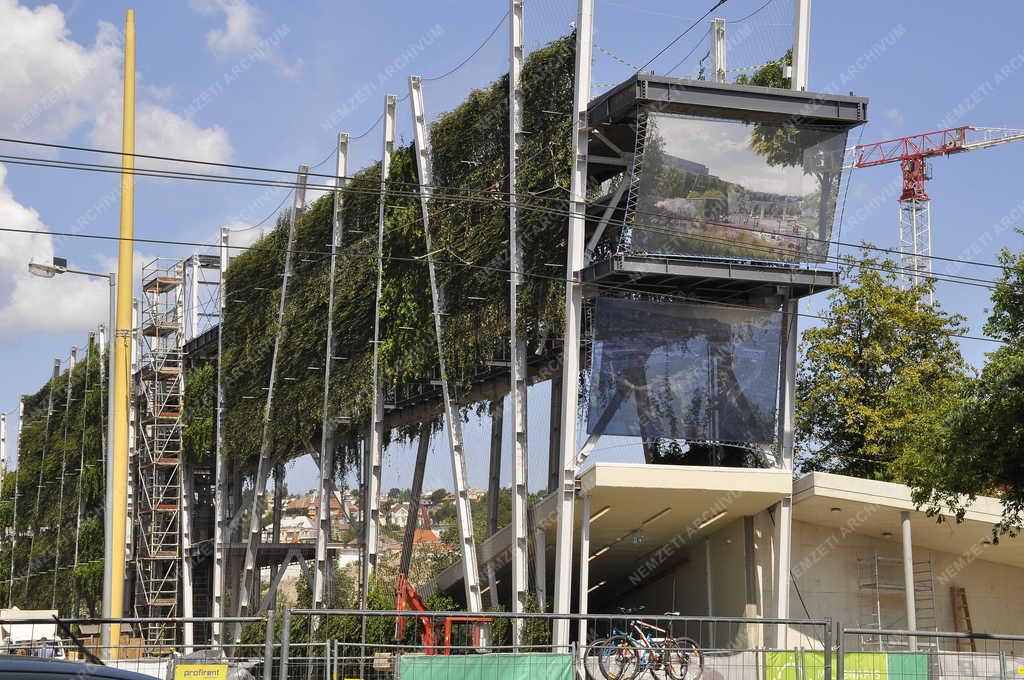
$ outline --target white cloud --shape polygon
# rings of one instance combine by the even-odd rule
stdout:
[[[61,10],[52,4],[33,9],[19,5],[17,0],[0,0],[0,93],[0,129],[10,136],[61,141],[76,130],[85,128],[93,145],[119,150],[121,144],[123,39],[118,29],[108,22],[99,22],[96,37],[90,47],[72,40]],[[154,83],[138,89],[136,124],[137,152],[142,153],[194,157],[221,163],[230,159],[231,149],[226,131],[219,126],[202,127],[191,118],[179,116],[169,109],[145,98],[146,93],[160,101],[173,91]]]
[[[95,279],[74,275],[61,275],[51,279],[38,278],[28,272],[27,265],[30,260],[49,263],[54,254],[54,239],[49,236],[8,233],[0,233],[0,317],[5,320],[0,326],[0,345],[8,344],[25,335],[35,332],[61,332],[84,331],[95,328],[97,324],[106,320],[108,315],[108,283],[106,279]],[[36,211],[19,203],[4,182],[8,169],[0,164],[0,224],[9,227],[46,231],[45,227]]]
[[[215,55],[225,58],[247,58],[261,59],[273,65],[284,77],[293,78],[300,74],[303,63],[300,58],[290,65],[272,50],[278,41],[281,27],[264,35],[266,21],[262,12],[246,0],[192,0],[192,8],[204,16],[223,14],[225,21],[224,27],[212,29],[206,33],[206,44]]]
[[[890,121],[898,125],[902,125],[904,122],[904,117],[902,112],[897,108],[892,108],[885,111],[885,117]]]

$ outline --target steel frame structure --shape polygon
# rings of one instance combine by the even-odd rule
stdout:
[[[580,0],[578,5],[573,111],[572,170],[570,178],[570,212],[568,231],[561,404],[558,497],[557,515],[554,596],[553,612],[570,613],[576,462],[577,454],[576,445],[580,358],[579,353],[583,307],[582,287],[579,283],[580,273],[584,265],[584,252],[586,240],[586,197],[589,138],[590,134],[588,104],[590,98],[594,0]],[[553,627],[553,644],[563,646],[569,644],[569,620],[559,620]]]
[[[223,338],[223,326],[226,309],[226,288],[224,284],[229,263],[230,230],[222,226],[219,238],[220,271],[221,283],[217,295],[219,320],[217,334],[217,351],[215,425],[214,527],[213,544],[212,614],[216,619],[226,614],[225,590],[226,584],[225,572],[227,568],[229,532],[227,518],[229,502],[228,487],[230,479],[229,462],[223,448],[223,438],[225,386],[222,362]],[[222,644],[226,641],[223,621],[215,621],[212,630],[213,643]]]
[[[371,426],[366,465],[367,473],[364,479],[364,521],[366,525],[364,534],[365,550],[362,571],[360,605],[365,608],[368,600],[369,580],[376,567],[380,518],[379,502],[384,432],[384,405],[379,366],[380,330],[380,305],[383,283],[383,251],[385,224],[385,200],[391,157],[394,151],[397,95],[386,94],[383,117],[380,195],[378,210],[377,257],[377,277],[374,302],[374,319],[372,365],[372,381],[373,397],[371,407]]]
[[[518,151],[523,139],[522,127],[524,99],[521,78],[524,56],[524,0],[510,0],[509,27],[509,198],[510,313],[509,317],[510,339],[510,394],[512,417],[512,509],[513,541],[512,564],[512,612],[518,613],[526,610],[528,586],[528,549],[527,516],[529,500],[528,485],[527,378],[527,344],[518,327],[518,287],[522,283],[523,269],[522,245],[518,230],[517,179]],[[521,644],[524,621],[515,619],[512,628],[512,644]],[[498,600],[496,582],[491,584],[493,602]]]
[[[321,444],[319,462],[319,498],[316,551],[316,567],[314,575],[313,608],[323,608],[326,595],[331,589],[330,579],[331,575],[328,547],[331,531],[330,507],[334,489],[333,479],[334,459],[334,429],[337,421],[332,416],[332,408],[330,402],[330,383],[334,353],[333,325],[337,262],[337,251],[341,247],[343,236],[342,190],[345,186],[347,174],[349,134],[339,133],[337,140],[336,157],[336,189],[334,196],[328,291],[327,329],[325,343]]]
[[[294,269],[294,248],[296,225],[305,204],[305,191],[309,170],[307,165],[299,165],[289,223],[284,270],[277,317],[277,326],[272,354],[266,401],[264,407],[262,427],[261,448],[254,480],[253,498],[249,511],[249,527],[246,542],[244,561],[238,592],[238,615],[244,615],[251,607],[254,592],[259,593],[256,560],[262,529],[262,511],[265,505],[266,489],[271,464],[270,437],[270,427],[280,351],[286,333],[285,314],[289,281]],[[236,641],[242,630],[238,627]]]
[[[449,383],[442,339],[442,316],[446,307],[444,290],[437,281],[431,237],[429,213],[433,182],[429,161],[429,139],[424,110],[422,84],[419,76],[410,76],[409,81],[411,108],[414,128],[415,154],[425,240],[426,254],[433,306],[434,327],[438,353],[438,362],[455,490],[456,513],[458,522],[467,609],[478,612],[483,610],[476,548],[468,489],[462,422],[452,395]]]

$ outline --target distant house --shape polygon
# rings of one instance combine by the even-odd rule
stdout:
[[[316,531],[314,523],[306,516],[299,515],[295,516],[286,516],[282,518],[281,525],[281,543],[292,543],[307,542],[316,540]]]
[[[388,510],[385,521],[391,526],[400,527],[406,527],[412,510],[412,504],[407,502],[393,504]],[[417,528],[429,529],[432,527],[428,509],[425,505],[420,505],[419,510],[419,519],[417,523]]]

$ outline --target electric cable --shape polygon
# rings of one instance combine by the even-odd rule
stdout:
[[[704,20],[708,16],[717,9],[724,4],[728,0],[717,0],[717,2],[687,28],[673,39],[664,47],[643,65],[637,72],[640,72],[663,54],[690,31]]]
[[[476,56],[490,41],[498,30],[505,22],[508,17],[508,12],[506,11],[497,24],[483,41],[473,52],[457,65],[441,75],[432,77],[421,77],[421,81],[426,82],[438,81],[443,79],[456,72],[464,66]]]

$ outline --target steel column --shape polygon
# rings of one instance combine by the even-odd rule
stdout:
[[[529,500],[528,487],[527,376],[527,347],[525,339],[520,333],[518,317],[518,288],[522,281],[523,266],[522,247],[518,231],[517,198],[517,153],[523,140],[522,125],[524,97],[521,81],[524,53],[523,40],[524,0],[510,0],[509,27],[510,62],[509,71],[509,183],[510,325],[510,392],[512,416],[512,522],[513,527],[512,560],[512,612],[525,612],[528,587],[528,561],[527,512]],[[512,628],[513,645],[521,644],[523,620],[515,619]],[[495,603],[498,594],[492,592]]]
[[[811,13],[811,0],[794,0],[794,35],[793,42],[791,86],[793,90],[806,90],[808,86],[809,56],[810,27]]]
[[[194,581],[193,574],[194,562],[192,554],[192,544],[194,485],[191,465],[184,465],[181,469],[180,505],[181,509],[180,527],[181,531],[181,584],[182,588],[181,597],[181,606],[182,616],[186,619],[182,624],[183,640],[185,653],[193,652],[194,638],[194,623],[189,620],[193,615],[194,593],[193,585]]]
[[[587,162],[589,132],[587,107],[590,98],[593,19],[594,0],[580,0],[578,8],[574,83],[572,169],[570,181],[570,213],[568,229],[562,383],[561,434],[557,518],[554,613],[570,613],[576,462],[576,441],[578,394],[579,352],[583,302],[579,274],[584,264],[586,217]],[[565,647],[569,644],[569,620],[559,620],[554,624],[553,645]]]
[[[89,332],[86,351],[84,378],[80,446],[80,457],[77,484],[77,500],[73,565],[76,569],[79,563],[80,549],[80,535],[84,506],[82,498],[82,485],[84,469],[86,417],[86,405],[89,389],[89,377],[92,349],[95,333]],[[77,595],[77,587],[73,587],[74,598],[72,598],[73,614],[77,613],[78,600]],[[6,471],[6,456],[2,465],[4,471]]]
[[[262,529],[262,511],[265,505],[266,488],[271,460],[271,449],[270,426],[280,350],[285,333],[285,315],[288,285],[293,269],[293,253],[297,221],[304,206],[305,190],[309,169],[307,165],[299,165],[297,180],[289,223],[284,270],[277,317],[277,326],[272,355],[267,396],[263,413],[261,450],[254,479],[253,495],[243,569],[239,589],[238,614],[243,615],[249,609],[253,588],[258,593],[256,554]],[[235,636],[240,635],[241,629],[240,625]]]
[[[32,518],[34,525],[30,538],[30,545],[25,574],[26,594],[31,578],[33,561],[32,556],[36,534],[41,532],[43,525],[39,520],[39,502],[42,495],[44,465],[42,464],[47,454],[51,419],[53,414],[53,384],[60,376],[61,359],[55,359],[52,377],[49,383],[47,413],[45,422],[44,437],[39,474],[36,489],[36,496]]]
[[[222,358],[223,354],[223,330],[226,319],[226,273],[229,263],[229,228],[223,227],[220,231],[219,255],[220,283],[218,294],[217,368],[215,435],[216,439],[215,464],[213,581],[212,586],[212,614],[215,619],[212,629],[213,642],[219,645],[225,643],[223,622],[218,619],[226,614],[224,595],[228,537],[226,525],[229,505],[228,483],[229,479],[228,461],[224,448],[224,412],[225,388]]]
[[[916,631],[917,627],[914,572],[912,539],[909,511],[902,511],[901,516],[902,542],[902,551],[907,629],[911,631]],[[917,638],[911,635],[908,639],[908,651],[913,652],[917,650]]]
[[[56,510],[56,539],[54,545],[54,560],[51,601],[51,609],[56,609],[56,597],[59,571],[60,549],[60,544],[62,529],[64,523],[63,510],[64,492],[66,472],[67,446],[70,405],[72,399],[73,373],[77,360],[77,346],[71,346],[66,386],[63,440],[61,460],[61,472],[60,476],[58,502]]]
[[[331,417],[330,392],[330,381],[332,372],[334,339],[333,324],[337,263],[337,252],[341,245],[343,236],[342,207],[343,197],[341,192],[346,182],[349,134],[339,133],[337,138],[335,191],[333,199],[333,212],[328,291],[327,329],[325,342],[324,385],[322,407],[322,428],[320,460],[318,524],[313,601],[314,608],[322,608],[325,603],[325,592],[329,590],[328,582],[331,577],[329,557],[327,547],[331,535],[330,516],[330,502],[334,489],[333,479],[334,457],[334,431],[336,420]]]
[[[582,495],[581,504],[581,521],[579,581],[579,612],[582,616],[588,613],[590,544],[590,519],[591,501],[590,494]],[[584,617],[578,621],[578,642],[580,650],[585,650],[587,646],[587,621]]]
[[[498,531],[498,516],[500,501],[500,482],[501,452],[503,440],[503,402],[500,398],[491,402],[491,421],[490,444],[489,477],[487,500],[488,500],[488,537],[493,536]],[[496,571],[492,560],[485,565],[487,576],[490,602],[493,607],[498,607],[500,603],[497,587]]]
[[[421,80],[418,76],[409,76],[411,106],[414,126],[415,152],[429,275],[434,312],[434,325],[438,354],[438,363],[449,443],[456,496],[455,502],[459,528],[466,600],[468,611],[478,612],[483,610],[480,588],[476,549],[468,490],[466,466],[461,421],[448,381],[445,356],[442,339],[441,318],[445,309],[444,291],[437,281],[429,223],[429,203],[432,190],[432,177],[429,165],[429,142],[424,110]]]
[[[793,425],[795,414],[795,384],[797,353],[798,302],[794,299],[787,299],[784,305],[783,334],[783,352],[778,411],[778,437],[781,453],[781,467],[789,472],[793,470]],[[775,541],[776,608],[775,617],[780,618],[789,618],[792,510],[792,495],[787,495],[777,505],[778,511],[775,517]],[[785,648],[788,625],[780,624],[776,628],[778,648]]]
[[[714,82],[723,83],[727,82],[726,66],[726,23],[724,19],[716,18],[710,22],[711,51],[712,66],[711,69],[711,80]]]
[[[384,432],[384,414],[383,395],[379,369],[380,329],[380,308],[383,280],[383,252],[385,221],[385,198],[391,158],[394,149],[397,96],[389,94],[385,96],[385,108],[383,120],[383,143],[380,170],[380,195],[378,211],[377,264],[372,361],[372,374],[373,398],[371,406],[371,428],[368,455],[368,468],[365,480],[365,557],[362,569],[361,607],[365,608],[367,604],[369,581],[377,562],[379,523],[379,502]]]
[[[15,558],[15,554],[17,543],[18,532],[17,521],[17,501],[19,493],[19,476],[22,451],[22,440],[21,436],[24,418],[24,394],[19,399],[19,416],[17,430],[18,452],[18,465],[15,469],[15,486],[13,503],[12,522],[10,574],[8,593],[8,608],[13,607],[13,597]]]

